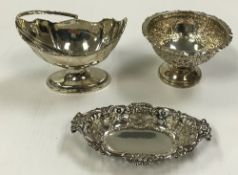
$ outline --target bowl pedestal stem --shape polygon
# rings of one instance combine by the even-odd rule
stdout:
[[[72,69],[64,69],[56,72],[50,75],[47,80],[47,84],[49,88],[55,91],[65,93],[82,93],[94,91],[98,90],[103,88],[109,84],[111,79],[109,74],[105,71],[101,69],[93,67],[88,67],[90,68]]]
[[[194,67],[176,67],[172,65],[166,64],[168,63],[164,63],[159,67],[159,71],[158,72],[161,80],[167,84],[174,87],[181,88],[186,88],[191,87],[195,85],[200,81],[201,77],[202,74],[200,69],[198,66]]]

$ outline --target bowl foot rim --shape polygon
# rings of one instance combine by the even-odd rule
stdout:
[[[165,83],[173,87],[180,88],[189,88],[194,86],[199,83],[200,79],[201,79],[202,75],[201,69],[197,66],[193,67],[183,68],[175,67],[166,63],[164,63],[160,65],[158,72],[160,79]]]
[[[50,75],[47,80],[46,83],[49,88],[54,91],[62,93],[86,93],[95,91],[100,90],[107,86],[111,81],[111,78],[109,74],[105,71],[99,68],[91,67],[90,68],[82,69],[64,69],[56,72]]]

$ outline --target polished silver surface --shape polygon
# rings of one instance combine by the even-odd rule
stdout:
[[[201,78],[201,69],[197,66],[207,61],[214,56],[218,52],[230,44],[232,37],[232,32],[228,25],[223,21],[217,17],[200,12],[192,11],[167,11],[165,12],[157,13],[149,17],[144,21],[142,29],[144,35],[152,45],[155,51],[165,62],[159,67],[159,75],[162,81],[172,86],[180,88],[185,88],[193,86],[197,84]]]
[[[84,137],[91,147],[105,155],[119,157],[136,164],[146,164],[168,159],[178,158],[185,155],[193,150],[202,139],[211,140],[211,129],[208,123],[204,119],[200,120],[175,110],[163,107],[154,107],[147,103],[133,103],[127,106],[123,105],[103,107],[92,110],[84,114],[80,113],[77,114],[72,121],[71,130],[73,132],[79,132],[84,135]]]
[[[174,146],[173,139],[174,138],[169,135],[164,133],[151,130],[126,129],[124,130],[116,131],[112,131],[104,134],[103,143],[106,149],[111,152],[113,153],[120,154],[125,152],[135,154],[139,153],[142,154],[155,154],[166,155],[170,154],[174,152],[176,148]]]
[[[34,10],[32,11],[28,11],[18,14],[16,18],[16,26],[22,38],[28,43],[35,53],[49,63],[68,69],[53,74],[48,78],[47,83],[50,88],[57,91],[67,93],[80,92],[88,92],[100,89],[109,84],[110,80],[110,75],[104,71],[98,68],[89,68],[89,67],[97,64],[105,59],[115,47],[119,40],[123,32],[127,22],[126,18],[120,21],[116,21],[115,19],[108,19],[106,18],[98,22],[91,22],[79,19],[76,15],[63,12]],[[57,22],[52,22],[46,19],[37,18],[33,20],[27,20],[23,17],[30,15],[43,15],[45,14],[66,16],[74,19],[65,20]]]

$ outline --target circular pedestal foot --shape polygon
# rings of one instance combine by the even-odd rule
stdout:
[[[191,87],[197,84],[201,78],[201,71],[199,67],[187,68],[178,68],[173,66],[166,63],[163,63],[159,68],[159,75],[161,80],[167,84],[174,87],[181,88],[186,88]]]
[[[58,92],[67,93],[81,93],[90,92],[102,89],[103,88],[109,84],[111,79],[109,74],[103,70],[98,68],[88,68],[86,69],[78,69],[80,70],[72,69],[65,69],[54,73],[48,77],[47,81],[47,85],[53,90]]]

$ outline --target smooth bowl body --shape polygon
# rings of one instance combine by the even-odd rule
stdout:
[[[126,18],[120,21],[106,18],[98,22],[91,22],[79,19],[78,19],[77,15],[63,12],[34,10],[21,13],[16,17],[16,26],[22,38],[28,43],[35,53],[46,61],[50,63],[67,69],[55,73],[50,76],[47,81],[47,84],[51,89],[62,92],[86,92],[101,89],[110,83],[110,75],[106,72],[98,68],[89,68],[89,67],[97,64],[105,59],[116,46],[123,32],[127,22]],[[23,19],[22,16],[31,15],[35,15],[37,14],[49,14],[67,16],[73,18],[72,19],[56,22],[52,22],[48,20],[37,18],[31,21]]]
[[[43,19],[36,19],[32,21],[28,21],[22,18],[16,17],[16,25],[19,32],[23,39],[31,46],[33,50],[45,60],[49,63],[64,67],[83,67],[96,64],[100,62],[105,59],[116,45],[120,38],[124,30],[126,23],[127,19],[126,18],[120,21],[117,21],[113,19],[104,19],[99,22],[92,22],[81,20],[77,18],[69,20],[57,22],[53,22]],[[22,13],[18,15],[18,16],[22,16]]]
[[[206,14],[202,12],[188,11],[173,11],[169,12],[165,12],[159,13],[147,18],[143,24],[143,33],[152,45],[155,51],[166,63],[160,68],[160,76],[165,82],[173,86],[180,87],[189,87],[197,83],[201,76],[201,71],[197,66],[207,61],[219,51],[228,45],[232,39],[232,32],[228,25],[223,21],[214,16]],[[187,76],[189,71],[192,75]],[[178,68],[183,68],[179,70]]]

